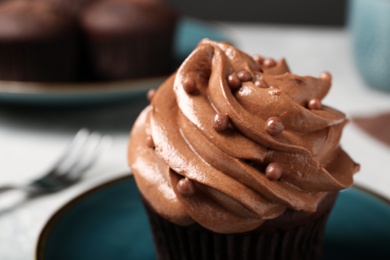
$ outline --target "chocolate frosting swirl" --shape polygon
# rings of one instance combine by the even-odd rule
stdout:
[[[175,73],[157,90],[150,105],[141,113],[132,130],[129,146],[129,162],[143,197],[158,214],[179,225],[189,225],[196,222],[208,229],[221,233],[247,232],[260,226],[264,221],[278,217],[287,209],[299,211],[315,212],[319,203],[329,192],[346,188],[352,184],[352,176],[359,168],[339,146],[342,129],[348,120],[343,113],[321,104],[321,101],[330,89],[331,79],[327,72],[318,78],[291,74],[285,60],[263,63],[228,44],[215,42],[204,39]]]

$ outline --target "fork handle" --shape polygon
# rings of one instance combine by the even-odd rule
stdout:
[[[30,188],[28,187],[30,186],[20,185],[2,185],[4,186],[0,186],[0,194],[2,193],[6,193],[8,191],[17,190],[27,192],[33,192],[34,190]]]
[[[0,193],[3,193],[11,190],[15,190],[19,188],[20,187],[18,187],[14,185],[3,185],[5,186],[0,186]]]

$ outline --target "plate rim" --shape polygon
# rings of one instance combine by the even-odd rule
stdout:
[[[34,260],[41,260],[45,259],[44,256],[44,249],[47,242],[47,238],[50,234],[50,230],[52,230],[56,223],[72,206],[76,204],[80,201],[92,194],[107,187],[114,185],[123,181],[130,180],[134,178],[133,172],[127,172],[123,176],[117,177],[102,183],[90,188],[71,198],[57,209],[50,215],[45,223],[41,229],[37,237],[34,253]]]
[[[134,176],[132,172],[129,172],[122,176],[107,181],[80,193],[66,202],[51,214],[38,235],[36,244],[35,249],[35,255],[34,260],[45,260],[44,253],[45,246],[47,242],[47,238],[50,234],[50,232],[53,228],[58,220],[75,204],[92,194],[100,190],[123,181],[134,179]],[[360,185],[354,184],[347,189],[352,188],[372,196],[390,206],[390,199],[369,189]]]
[[[104,94],[118,92],[129,91],[134,92],[146,89],[148,84],[159,82],[163,82],[169,75],[165,75],[163,76],[157,76],[133,79],[126,80],[110,81],[82,82],[33,82],[11,81],[4,81],[0,80],[0,96],[11,95],[20,95],[39,96],[62,95]]]

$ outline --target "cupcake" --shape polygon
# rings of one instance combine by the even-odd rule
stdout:
[[[160,75],[172,72],[172,59],[173,39],[177,17],[174,11],[162,0],[101,0],[93,3],[86,8],[80,16],[80,25],[83,32],[87,54],[87,59],[89,63],[91,77],[103,80],[119,80],[138,77]]]
[[[76,18],[79,13],[83,11],[83,9],[93,2],[100,1],[98,0],[48,0],[34,0],[37,1],[42,1],[46,2],[46,4],[50,6],[57,11],[60,12],[64,13],[68,15],[72,18]]]
[[[0,80],[27,81],[72,81],[76,79],[77,75],[77,36],[75,24],[65,16],[55,12],[41,1],[15,0],[9,0],[0,3]]]
[[[151,98],[151,104],[140,114],[133,127],[129,140],[128,159],[150,220],[158,259],[317,259],[321,257],[322,240],[326,221],[336,200],[339,191],[348,187],[353,183],[353,175],[360,167],[340,147],[339,142],[343,128],[347,121],[345,114],[322,104],[322,100],[330,89],[331,77],[329,73],[322,73],[320,77],[300,76],[291,73],[285,60],[276,61],[258,56],[252,57],[230,45],[204,39],[174,74],[165,81]]]

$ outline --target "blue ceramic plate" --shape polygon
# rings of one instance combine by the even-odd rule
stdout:
[[[147,221],[133,177],[129,176],[100,186],[74,199],[57,212],[48,222],[41,233],[38,241],[36,255],[36,260],[90,260],[113,259],[117,260],[140,259],[155,259],[153,249],[151,233]],[[325,235],[325,247],[323,259],[335,260],[340,259],[389,259],[390,253],[389,243],[390,239],[390,203],[358,188],[354,187],[342,192],[329,219]]]
[[[111,102],[115,100],[129,98],[140,95],[144,95],[148,89],[158,87],[165,77],[158,77],[121,81],[101,82],[79,83],[46,83],[28,82],[6,81],[0,81],[0,103],[5,103],[35,105],[68,105],[91,104],[106,102]],[[182,18],[179,23],[174,44],[174,53],[177,66],[189,55],[203,37],[218,41],[224,41],[229,40],[227,36],[212,24],[188,18]]]

